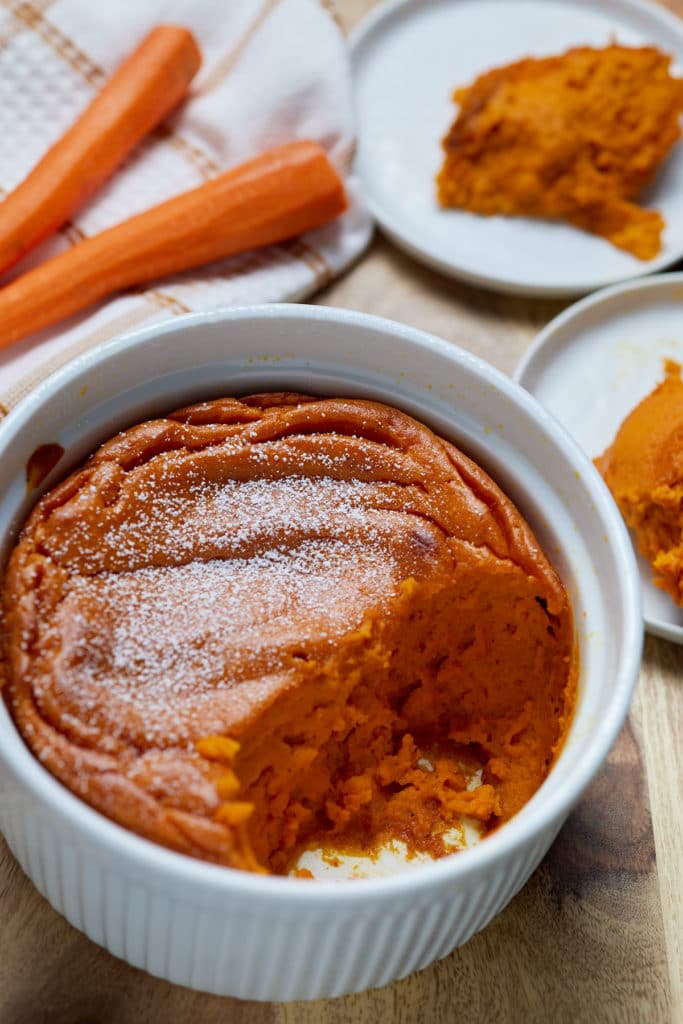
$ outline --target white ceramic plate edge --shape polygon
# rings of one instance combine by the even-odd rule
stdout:
[[[572,305],[550,321],[540,332],[525,353],[512,374],[512,379],[536,397],[535,388],[539,375],[552,360],[557,351],[572,343],[572,338],[563,337],[563,332],[588,312],[596,309],[621,295],[654,292],[679,288],[683,289],[683,272],[657,275],[618,283],[588,296]],[[644,613],[645,628],[650,634],[683,645],[683,626],[667,622]],[[638,555],[639,568],[646,564]],[[683,330],[683,307],[682,303],[682,334]],[[648,573],[641,571],[641,576]]]

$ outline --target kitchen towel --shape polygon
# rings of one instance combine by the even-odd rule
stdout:
[[[125,0],[97,3],[92,0],[0,0],[0,197],[16,186],[52,143],[70,126],[118,65],[156,24],[175,23],[189,27],[201,48],[203,63],[185,103],[141,144],[96,195],[65,226],[6,275],[5,281],[73,244],[170,197],[187,190],[274,145],[299,137],[320,141],[346,180],[352,206],[340,220],[298,239],[212,264],[119,296],[0,352],[0,417],[46,376],[74,356],[122,332],[188,312],[264,302],[301,300],[332,279],[362,251],[370,237],[371,223],[350,174],[354,144],[349,62],[345,42],[331,5],[317,0]]]

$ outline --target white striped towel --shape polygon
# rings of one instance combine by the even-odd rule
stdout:
[[[327,4],[311,0],[129,0],[96,4],[89,0],[0,0],[0,191],[15,188],[48,147],[71,124],[116,67],[156,23],[181,23],[193,31],[202,51],[203,64],[184,107],[140,145],[101,191],[59,232],[14,269],[9,277],[79,241],[171,196],[184,191],[275,144],[297,138],[312,138],[324,145],[337,167],[346,175],[353,205],[339,221],[293,242],[226,260],[122,295],[0,353],[0,414],[6,412],[42,379],[73,356],[121,332],[190,311],[272,301],[297,301],[306,297],[346,267],[365,248],[372,225],[349,174],[354,144],[349,65],[343,36]]]

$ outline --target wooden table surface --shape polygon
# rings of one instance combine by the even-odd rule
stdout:
[[[67,924],[37,893],[0,839],[0,1024],[136,1024],[140,1022],[262,1024],[355,1024],[366,1022],[534,1022],[644,1024],[683,1020],[683,648],[648,637],[643,666],[629,720],[603,768],[530,882],[488,929],[440,963],[391,986],[356,996],[314,1003],[260,1004],[207,996],[161,982],[113,958]],[[564,306],[560,303],[499,296],[459,284],[419,266],[378,236],[369,251],[345,277],[317,297],[319,302],[390,317],[433,332],[480,355],[504,371],[511,372],[536,332]],[[373,0],[341,0],[339,7],[347,29],[374,5]],[[669,0],[668,6],[683,16],[683,0]]]

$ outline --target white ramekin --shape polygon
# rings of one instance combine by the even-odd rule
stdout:
[[[66,453],[43,486],[49,486],[121,427],[203,397],[282,389],[376,398],[393,403],[449,437],[486,467],[524,512],[563,578],[573,602],[581,659],[580,698],[566,747],[542,788],[511,822],[474,849],[387,879],[333,883],[258,876],[211,865],[171,852],[135,836],[93,811],[52,778],[27,751],[0,700],[0,826],[20,864],[49,902],[89,937],[129,963],[174,982],[209,992],[259,1000],[284,1000],[333,996],[382,985],[444,956],[485,926],[523,885],[542,858],[572,806],[601,765],[624,720],[639,666],[642,630],[638,576],[625,527],[600,478],[574,442],[531,396],[484,362],[446,342],[398,324],[336,309],[301,306],[268,306],[188,316],[114,340],[69,363],[40,386],[0,424],[0,543],[3,558],[36,495],[27,495],[26,462],[39,444],[58,443]]]

